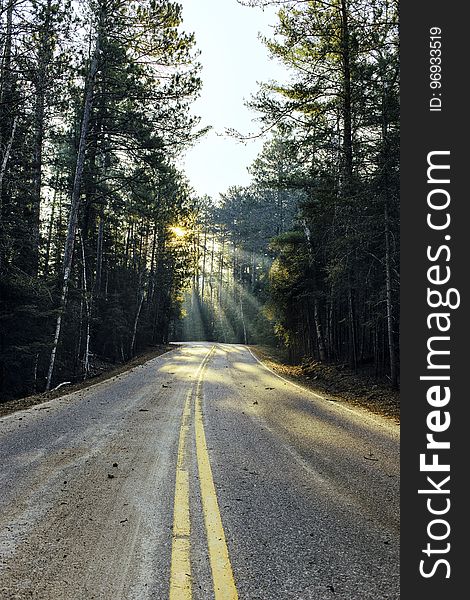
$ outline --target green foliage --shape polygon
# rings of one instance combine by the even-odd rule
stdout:
[[[281,342],[288,347],[292,359],[310,355],[318,360],[349,362],[354,368],[368,363],[378,376],[388,371],[392,385],[397,384],[399,232],[399,112],[398,8],[396,0],[335,0],[326,4],[315,0],[307,2],[281,2],[274,39],[265,41],[269,51],[290,69],[290,81],[264,83],[249,105],[256,109],[265,128],[275,132],[275,137],[252,167],[253,177],[262,189],[282,191],[289,185],[299,190],[296,224],[292,231],[273,239],[268,247],[274,256],[269,278],[269,299],[264,307]],[[287,166],[277,172],[266,164],[276,153]]]
[[[152,344],[167,342],[173,322],[180,317],[182,294],[193,267],[188,240],[176,240],[171,228],[176,225],[190,228],[194,218],[194,201],[188,183],[175,166],[176,158],[201,132],[195,131],[197,120],[188,110],[201,85],[194,36],[182,31],[182,6],[165,0],[91,0],[79,4],[66,0],[11,1],[11,11],[1,12],[0,37],[7,54],[1,65],[0,165],[6,164],[0,179],[0,277],[1,281],[0,390],[3,398],[43,390],[54,340],[54,321],[63,310],[53,383],[88,377],[96,361],[123,361]],[[73,180],[79,153],[79,140],[85,134],[86,151],[80,185],[77,231],[66,302],[61,301],[64,249],[71,206]],[[89,123],[83,131],[84,97],[91,88]],[[90,80],[90,66],[96,58],[96,70]],[[94,56],[94,45],[100,49]]]

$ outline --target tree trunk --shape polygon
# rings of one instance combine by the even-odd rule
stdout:
[[[83,380],[87,379],[89,370],[90,342],[91,314],[93,299],[88,297],[87,275],[86,270],[86,258],[84,241],[82,236],[80,235],[81,248],[82,254],[82,261],[83,291],[86,314],[86,323],[85,348],[83,362]]]
[[[240,313],[242,323],[244,344],[246,345],[248,343],[247,338],[247,333],[243,307],[242,288],[240,283],[239,291],[239,295]]]
[[[104,226],[104,219],[103,212],[102,210],[99,219],[98,231],[96,251],[96,273],[94,289],[95,296],[99,297],[101,289],[102,272],[103,256],[103,248]]]
[[[6,10],[6,25],[4,37],[4,47],[3,54],[1,58],[0,83],[0,148],[3,144],[3,137],[8,134],[8,114],[6,109],[11,102],[10,94],[12,83],[12,71],[11,67],[12,49],[13,27],[13,14],[14,0],[9,0]],[[7,153],[6,149],[1,162],[6,164],[2,171],[6,171],[6,165],[11,150],[11,146]],[[2,219],[2,185],[3,173],[0,182],[0,224]],[[12,131],[16,128],[16,124],[13,123]],[[14,134],[8,138],[13,140]],[[2,127],[7,125],[7,131]],[[7,149],[9,144],[7,141],[6,147]]]
[[[319,354],[319,358],[321,362],[325,362],[326,356],[324,340],[321,321],[318,308],[318,300],[314,297],[314,318],[318,348]]]
[[[133,331],[130,350],[130,356],[133,357],[134,353],[136,337],[138,323],[142,307],[144,299],[144,294],[142,290],[140,297],[139,304],[138,302],[138,307],[134,321]]]
[[[71,198],[71,205],[63,261],[63,274],[62,289],[49,366],[46,385],[47,392],[50,388],[54,371],[57,349],[61,331],[62,319],[66,306],[70,276],[71,272],[80,201],[81,186],[85,162],[86,144],[89,128],[91,112],[93,103],[93,94],[96,75],[98,71],[98,59],[100,51],[100,35],[98,32],[88,75],[82,119],[78,152]]]
[[[203,255],[202,262],[202,271],[201,294],[201,299],[203,303],[204,301],[205,281],[206,259],[206,255],[207,251],[206,247],[207,241],[207,224],[205,224],[204,227]]]
[[[351,286],[348,289],[348,310],[349,314],[350,334],[350,362],[353,369],[356,370],[357,368],[357,351],[356,328],[353,303],[352,293]]]
[[[152,238],[152,246],[150,264],[149,281],[148,300],[148,304],[151,305],[153,301],[155,286],[155,263],[156,255],[157,233],[157,226],[156,222],[154,222]]]
[[[224,257],[225,245],[225,233],[222,238],[222,244],[220,254],[219,268],[218,287],[218,303],[220,308],[222,296],[223,282]]]
[[[252,250],[251,255],[251,291],[253,295],[255,290],[256,284],[256,259],[255,252],[256,251]]]
[[[210,302],[212,310],[212,316],[213,314],[213,287],[214,289],[213,280],[214,263],[215,243],[215,237],[213,232],[212,235],[212,244],[211,251],[210,272],[209,280],[210,284]]]
[[[0,76],[0,108],[2,111],[0,114],[2,124],[8,121],[5,114],[5,109],[11,101],[10,95],[12,84],[11,70],[13,26],[13,16],[14,0],[9,0],[6,10],[6,24],[4,48]],[[10,133],[5,148],[0,168],[0,235],[3,225],[3,182],[15,135],[18,118],[19,117],[15,116],[12,123]],[[1,137],[3,126],[0,130],[0,146],[3,141]],[[3,259],[0,254],[0,261]]]
[[[38,42],[38,70],[35,85],[35,93],[34,126],[35,128],[32,173],[33,184],[31,208],[30,212],[31,220],[31,263],[27,266],[32,276],[37,276],[39,268],[40,224],[40,215],[42,180],[42,158],[45,129],[45,117],[46,95],[48,84],[48,68],[52,60],[53,46],[53,33],[51,29],[51,0],[47,0],[45,18],[40,30]]]
[[[2,218],[2,192],[3,180],[6,172],[7,166],[11,151],[15,135],[17,124],[18,118],[16,115],[13,121],[11,133],[5,149],[0,169],[0,221]]]
[[[57,168],[57,172],[55,178],[53,197],[52,196],[51,212],[48,225],[47,236],[45,254],[43,265],[43,269],[44,275],[47,278],[49,271],[50,253],[51,255],[52,236],[56,207],[58,191],[59,175],[59,168]]]
[[[351,66],[350,45],[349,22],[348,9],[347,0],[341,0],[342,44],[343,94],[343,173],[344,179],[343,183],[346,196],[350,190],[352,179],[352,165],[353,161],[352,138],[352,108],[351,85]]]

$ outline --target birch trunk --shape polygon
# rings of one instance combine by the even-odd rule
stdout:
[[[132,357],[134,354],[136,335],[138,324],[139,319],[144,299],[144,295],[143,291],[142,291],[139,302],[137,311],[134,322],[132,339],[131,343],[130,356]]]
[[[71,272],[80,201],[81,186],[85,162],[86,148],[86,143],[89,130],[91,113],[93,104],[93,97],[94,85],[98,68],[98,59],[100,51],[100,36],[98,32],[88,75],[82,119],[78,152],[71,198],[71,203],[63,261],[63,272],[62,289],[49,366],[46,385],[46,391],[50,390],[53,376],[64,311],[66,307],[70,276]]]
[[[5,149],[0,170],[0,218],[1,220],[2,206],[1,204],[2,200],[2,192],[3,180],[6,172],[7,166],[13,143],[15,135],[17,124],[18,118],[16,115],[13,121],[11,133]]]

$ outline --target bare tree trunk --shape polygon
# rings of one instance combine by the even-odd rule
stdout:
[[[13,0],[9,0],[6,9],[6,24],[4,50],[2,58],[0,77],[0,108],[4,108],[8,105],[12,84],[12,79],[11,75],[12,69],[11,63],[12,55],[13,23],[13,9],[15,4]],[[19,117],[15,116],[11,126],[11,132],[6,143],[0,169],[0,228],[2,227],[3,221],[3,182],[15,135],[18,118]],[[5,123],[5,116],[2,109],[1,120]],[[0,143],[4,141],[0,138]]]
[[[81,368],[79,367],[81,362],[82,336],[83,338],[83,306],[84,302],[83,297],[83,293],[80,299],[79,321],[78,319],[79,324],[78,331],[79,331],[78,335],[78,339],[76,345],[76,353],[74,367],[74,375],[77,376],[77,370],[79,370],[81,375]]]
[[[240,283],[239,291],[239,295],[240,313],[243,329],[244,344],[246,345],[248,343],[247,338],[247,333],[245,320],[244,313],[243,305],[242,290],[241,285]]]
[[[224,264],[225,238],[225,231],[222,237],[222,244],[220,252],[219,267],[218,278],[217,301],[218,313],[220,325],[224,343],[226,343],[227,339],[226,329],[224,325],[224,319],[222,303],[223,276]]]
[[[131,344],[130,352],[131,358],[134,354],[134,351],[136,338],[136,334],[140,315],[144,299],[144,295],[143,290],[141,293],[137,311],[134,322],[132,339]]]
[[[82,236],[80,233],[80,237],[82,256],[82,265],[83,287],[86,316],[85,348],[83,362],[83,380],[87,379],[89,370],[89,357],[91,317],[92,298],[88,298],[87,278],[86,267],[86,261],[84,241]]]
[[[222,295],[223,279],[224,260],[225,242],[225,235],[224,233],[222,240],[222,245],[220,253],[219,269],[218,294],[218,303],[220,307]]]
[[[327,339],[327,357],[330,362],[333,358],[333,355],[335,342],[334,335],[333,310],[333,302],[332,291],[330,291],[330,296],[328,300],[327,317],[327,324],[328,328]]]
[[[85,162],[86,148],[86,142],[88,134],[93,100],[94,83],[98,69],[98,59],[100,51],[100,34],[98,33],[88,75],[78,151],[71,200],[71,204],[63,262],[63,274],[62,289],[49,366],[46,385],[46,391],[50,390],[55,364],[58,344],[60,336],[63,315],[65,311],[72,264],[80,201],[81,186]]]
[[[148,301],[149,305],[151,305],[153,300],[154,293],[155,287],[155,263],[156,255],[157,233],[157,226],[155,222],[154,224],[152,238],[152,246],[150,264],[149,282]]]
[[[193,245],[194,253],[195,267],[193,277],[193,287],[196,293],[196,297],[200,297],[199,284],[200,262],[199,236],[199,231],[194,239]]]
[[[385,272],[386,294],[387,330],[387,335],[390,373],[391,384],[395,389],[398,385],[397,358],[394,339],[393,324],[393,306],[392,283],[391,267],[390,238],[389,207],[389,184],[387,164],[385,160],[384,169],[384,221],[385,255]],[[385,86],[382,96],[382,137],[385,148],[388,148],[388,112],[387,108],[388,100]]]
[[[49,272],[50,253],[51,253],[52,238],[57,198],[58,192],[57,192],[59,177],[59,169],[57,169],[56,177],[55,178],[54,191],[52,199],[51,212],[48,227],[46,244],[45,255],[43,265],[43,269],[45,277],[47,277]]]
[[[33,392],[36,393],[37,389],[37,382],[38,366],[40,353],[36,353],[34,362],[33,373]]]
[[[214,288],[213,281],[214,260],[215,244],[215,237],[213,232],[212,235],[212,241],[211,254],[210,271],[210,275],[209,279],[210,283],[210,303],[213,309],[213,286]],[[213,310],[212,313],[213,315]]]
[[[341,0],[342,42],[343,96],[343,160],[344,186],[346,194],[349,192],[352,181],[352,165],[353,161],[352,138],[352,105],[351,82],[351,56],[350,45],[349,20],[347,0]]]
[[[9,77],[11,65],[12,36],[13,30],[13,9],[15,4],[15,0],[8,0],[6,10],[6,25],[4,37],[5,38],[4,47],[4,51],[2,56],[1,67],[0,90],[0,100],[2,103],[4,99],[5,83],[9,83]],[[8,73],[8,76],[3,74]]]
[[[256,251],[252,250],[251,255],[251,292],[254,293],[256,285],[256,259],[255,252]]]
[[[2,207],[2,191],[3,181],[5,174],[13,143],[17,125],[18,118],[16,115],[13,121],[11,133],[5,149],[0,170],[0,219],[1,221]]]
[[[326,360],[325,342],[324,339],[323,330],[318,308],[318,299],[314,294],[313,302],[315,331],[317,342],[319,358],[322,363]],[[314,263],[314,253],[310,229],[305,220],[303,224],[305,234],[307,241],[310,263],[313,268]]]
[[[205,281],[206,259],[206,255],[207,251],[206,247],[207,241],[207,224],[205,224],[204,227],[203,255],[202,262],[202,271],[201,294],[201,299],[203,303],[204,301]]]
[[[317,340],[319,353],[319,358],[321,362],[325,362],[326,356],[324,340],[321,321],[318,309],[318,300],[314,297],[314,318],[316,333]]]
[[[39,30],[38,49],[38,69],[35,84],[35,94],[34,125],[35,129],[33,155],[33,181],[31,215],[31,232],[32,242],[31,263],[28,267],[32,275],[37,276],[39,268],[40,224],[40,216],[42,181],[42,159],[45,130],[46,91],[48,86],[48,68],[52,60],[53,48],[54,43],[51,22],[51,0],[47,0],[45,18]]]
[[[94,289],[95,289],[95,296],[99,297],[101,288],[102,273],[103,255],[103,248],[104,226],[104,218],[103,213],[101,213],[99,219],[98,231],[96,253],[96,273]]]
[[[0,72],[0,124],[5,124],[6,116],[4,109],[7,107],[10,100],[9,96],[11,89],[12,82],[11,71],[13,29],[13,16],[14,0],[9,0],[6,9],[6,27],[4,37],[4,47],[1,59]],[[0,224],[2,219],[2,182],[8,159],[11,149],[11,145],[7,141],[6,148],[10,145],[10,149],[4,151],[4,157],[2,161],[6,165],[2,169],[2,175],[0,179]],[[0,148],[3,143],[2,134],[2,128],[0,128]],[[12,131],[17,127],[14,121]],[[10,138],[12,143],[14,137],[14,133]]]
[[[350,336],[350,359],[352,368],[355,370],[357,369],[357,352],[356,329],[353,302],[352,294],[352,290],[349,285],[348,292],[348,310],[349,314]]]

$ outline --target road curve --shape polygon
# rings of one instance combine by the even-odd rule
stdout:
[[[0,419],[0,595],[1,599],[74,600],[207,600],[338,600],[399,600],[399,428],[391,421],[334,403],[281,379],[258,362],[246,346],[202,343],[184,343],[170,352],[105,382]]]

